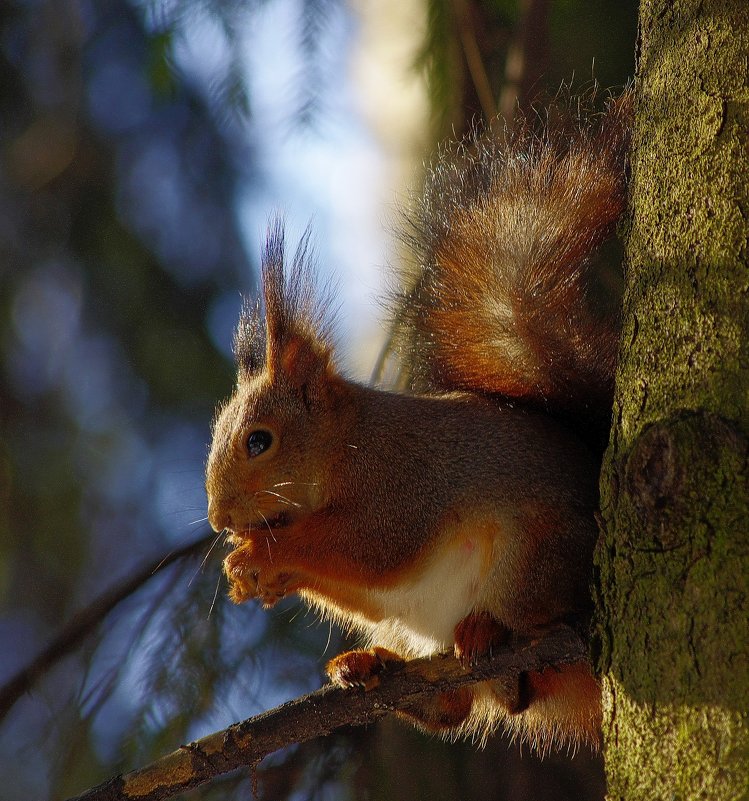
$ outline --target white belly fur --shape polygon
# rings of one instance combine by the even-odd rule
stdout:
[[[418,575],[394,588],[367,590],[368,601],[380,610],[381,618],[377,621],[357,621],[356,627],[365,630],[369,646],[380,645],[409,658],[428,655],[453,649],[455,627],[474,607],[487,572],[486,543],[481,543],[478,538],[465,535],[454,539],[436,553]]]

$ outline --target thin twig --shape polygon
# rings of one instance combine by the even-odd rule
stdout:
[[[150,578],[181,559],[200,554],[210,545],[216,534],[210,534],[141,567],[119,584],[103,593],[71,619],[40,654],[18,672],[0,688],[0,720],[2,720],[16,701],[33,686],[35,682],[62,658],[71,652],[96,628],[112,609],[143,586]]]
[[[560,625],[545,631],[541,637],[516,640],[511,647],[504,647],[468,671],[453,656],[447,654],[415,660],[388,668],[377,687],[366,692],[358,689],[346,690],[329,686],[184,746],[141,769],[113,778],[68,801],[162,801],[237,768],[255,766],[267,755],[285,746],[325,735],[344,725],[357,726],[368,723],[396,710],[410,707],[440,691],[526,670],[539,671],[552,665],[559,666],[587,659],[587,647],[576,633]]]
[[[520,14],[513,38],[508,48],[505,70],[504,83],[499,102],[499,112],[508,127],[512,128],[518,110],[524,115],[528,115],[532,108],[533,102],[541,87],[540,83],[547,70],[549,61],[549,43],[548,22],[551,0],[520,0]]]
[[[497,115],[497,106],[486,69],[483,62],[482,55],[477,40],[469,4],[464,0],[453,0],[453,5],[462,47],[471,78],[486,121],[490,121]]]

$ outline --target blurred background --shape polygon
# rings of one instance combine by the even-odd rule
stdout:
[[[341,360],[347,372],[366,381],[386,337],[377,298],[399,255],[392,224],[440,140],[459,137],[487,117],[527,107],[565,82],[619,87],[633,74],[637,0],[5,0],[0,9],[0,766],[2,799],[64,798],[187,742],[321,686],[323,663],[341,649],[341,636],[290,598],[269,612],[228,603],[219,567],[226,549],[207,529],[203,472],[214,405],[232,391],[231,336],[242,294],[255,291],[258,257],[268,218],[283,213],[292,243],[311,222],[321,273],[334,275],[339,287]],[[602,799],[601,762],[585,751],[540,759],[497,735],[485,750],[427,739],[393,720],[285,750],[262,763],[258,773],[261,799]],[[184,798],[249,798],[252,783],[246,770],[189,794]]]

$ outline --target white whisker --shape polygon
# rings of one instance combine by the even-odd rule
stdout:
[[[277,498],[281,501],[289,505],[294,507],[301,508],[301,504],[292,500],[285,496],[275,492],[271,490],[259,490],[254,493],[255,496],[261,493],[268,494]]]
[[[198,567],[193,574],[188,583],[188,587],[190,587],[197,576],[204,568],[210,555],[221,537],[223,536],[225,530],[218,533],[209,547],[203,559]]]
[[[322,656],[326,654],[331,644],[332,636],[332,620],[328,619],[329,628],[328,635],[326,643],[322,653]]]
[[[271,526],[267,518],[257,509],[257,514],[262,518],[274,542],[277,542]]]
[[[208,614],[207,619],[210,619],[212,613],[216,603],[219,591],[221,580],[220,573],[217,581],[215,590],[214,594],[209,610]]]

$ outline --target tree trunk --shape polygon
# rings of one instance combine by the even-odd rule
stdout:
[[[605,757],[610,799],[734,799],[749,798],[749,455],[746,436],[749,425],[749,5],[745,0],[642,0],[640,14],[640,44],[632,170],[632,210],[627,227],[627,287],[613,434],[602,478],[603,533],[597,559],[600,572],[600,665],[603,672]]]

